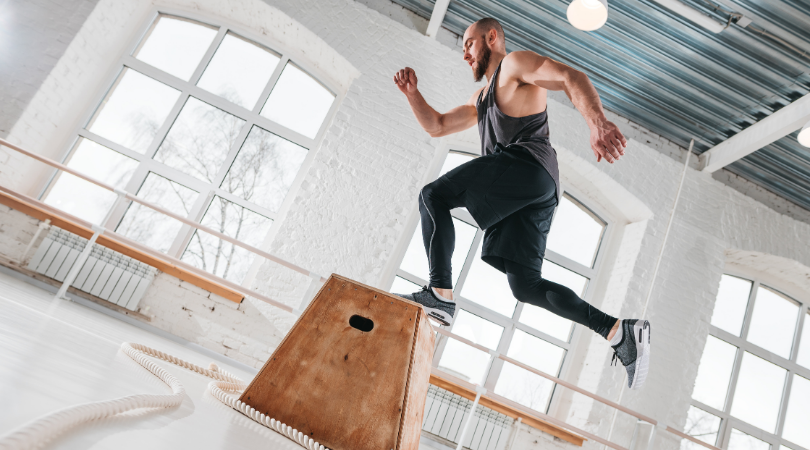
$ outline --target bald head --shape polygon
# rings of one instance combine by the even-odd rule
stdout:
[[[495,30],[497,36],[496,40],[498,45],[503,45],[505,48],[505,38],[503,29],[499,21],[493,18],[484,18],[477,21],[470,26],[469,30],[473,30],[479,34],[486,34],[490,32],[490,30]]]
[[[491,65],[496,65],[506,56],[505,43],[503,29],[499,22],[495,19],[491,18],[484,18],[470,25],[464,33],[463,42],[463,47],[464,59],[472,68],[475,81],[480,81],[487,72],[496,70]]]

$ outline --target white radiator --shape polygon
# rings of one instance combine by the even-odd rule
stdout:
[[[157,270],[155,268],[97,244],[94,244],[90,255],[72,284],[73,287],[115,304],[134,311],[146,290],[153,280]],[[88,240],[67,231],[52,226],[50,232],[38,248],[28,265],[29,269],[61,282],[64,281],[80,254],[84,249]]]
[[[464,422],[469,414],[473,402],[460,396],[430,384],[427,398],[424,416],[423,430],[457,444],[462,432]],[[512,418],[485,407],[479,405],[471,422],[462,446],[475,450],[499,450],[504,448],[509,437],[511,427],[514,422]]]

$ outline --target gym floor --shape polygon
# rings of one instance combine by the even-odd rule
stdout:
[[[4,272],[0,272],[0,414],[0,436],[32,420],[62,408],[87,402],[111,399],[134,394],[169,394],[170,388],[119,350],[121,342],[137,342],[205,367],[212,361],[211,357],[186,346],[79,304],[67,301],[54,301],[53,294]],[[116,449],[241,448],[302,449],[297,444],[274,432],[257,424],[219,402],[207,392],[208,378],[162,361],[153,360],[177,377],[186,389],[186,398],[180,407],[165,409],[142,409],[78,427],[46,445],[46,449]],[[245,380],[250,380],[254,373],[218,360],[214,363]]]

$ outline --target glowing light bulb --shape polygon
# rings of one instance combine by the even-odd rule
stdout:
[[[802,129],[797,137],[798,142],[802,145],[806,147],[810,147],[810,122],[808,122]]]
[[[592,31],[598,29],[607,21],[608,11],[607,0],[573,0],[570,4],[567,10],[567,17],[570,23],[576,28],[585,31]]]

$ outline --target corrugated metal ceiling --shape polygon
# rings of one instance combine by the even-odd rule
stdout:
[[[528,49],[563,62],[587,73],[600,93],[605,107],[685,147],[695,137],[695,151],[699,154],[810,92],[810,1],[792,0],[722,0],[722,5],[709,0],[681,0],[686,4],[724,23],[728,22],[729,12],[738,12],[754,20],[746,29],[733,23],[719,35],[712,33],[650,0],[610,1],[608,23],[595,32],[583,32],[572,27],[565,18],[569,0],[451,0],[443,26],[461,35],[471,22],[484,17],[496,17],[506,29],[508,51]],[[797,143],[798,130],[725,168],[810,210],[810,150]],[[393,0],[427,19],[431,16],[434,2],[430,0]],[[762,29],[778,38],[761,35]]]

